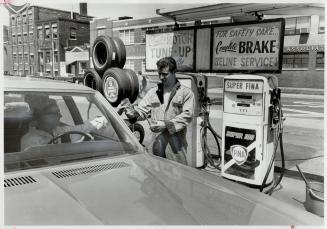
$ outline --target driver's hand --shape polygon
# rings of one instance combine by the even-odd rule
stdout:
[[[106,118],[102,116],[101,116],[99,117],[98,117],[90,121],[91,124],[98,130],[106,126],[108,122]]]

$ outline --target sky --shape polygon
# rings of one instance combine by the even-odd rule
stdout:
[[[164,1],[137,0],[133,1],[129,0],[120,0],[110,1],[92,0],[94,1],[86,0],[81,0],[81,2],[88,2],[88,15],[93,16],[97,18],[107,18],[109,17],[113,19],[117,18],[120,16],[131,16],[136,19],[139,18],[144,18],[158,16],[156,13],[156,9],[161,9],[165,11],[170,10],[175,10],[194,7],[204,5],[219,3],[219,1],[213,1],[205,0],[203,3],[197,0],[173,0],[165,0],[166,4],[160,3]],[[18,0],[9,0],[15,5],[22,5],[27,2],[31,2],[33,6],[35,5],[69,11],[79,12],[79,1],[75,0],[40,0],[36,1]],[[0,18],[1,22],[5,25],[9,25],[9,16],[8,12],[4,7],[0,6]],[[0,0],[1,2],[5,0]]]
[[[33,5],[44,6],[44,7],[53,8],[69,11],[79,12],[79,2],[88,2],[88,14],[97,18],[110,18],[114,19],[120,16],[131,16],[136,19],[139,18],[144,18],[158,16],[156,13],[156,9],[160,9],[163,11],[172,11],[181,9],[213,4],[224,3],[228,2],[231,3],[272,3],[268,0],[227,0],[105,0],[35,0],[0,0],[0,3],[4,1],[8,1],[15,5],[22,5],[25,3],[29,2]],[[9,25],[9,20],[8,12],[4,7],[0,6],[0,24]],[[279,0],[278,3],[290,3],[311,2],[308,0]],[[312,2],[325,2],[322,0],[313,0]]]

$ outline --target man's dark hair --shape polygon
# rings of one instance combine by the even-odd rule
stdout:
[[[175,73],[177,69],[177,67],[175,59],[171,57],[164,57],[157,61],[157,68],[160,70],[167,67],[168,65],[169,67],[169,71]]]

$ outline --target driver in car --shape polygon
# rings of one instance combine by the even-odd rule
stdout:
[[[60,121],[62,116],[59,108],[55,99],[48,99],[45,105],[42,106],[42,108],[35,108],[33,114],[35,122],[30,125],[29,130],[21,139],[21,151],[31,146],[48,145],[51,141],[57,137],[62,135],[64,136],[58,139],[52,143],[70,142],[77,142],[81,139],[81,135],[77,134],[72,134],[69,139],[68,135],[63,135],[63,134],[70,131],[76,131],[86,133],[103,128],[107,123],[107,119],[102,116],[86,122],[80,125],[73,126],[63,125]]]

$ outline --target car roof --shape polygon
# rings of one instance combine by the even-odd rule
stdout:
[[[47,79],[28,77],[5,76],[4,79],[4,90],[27,90],[40,91],[73,92],[79,92],[86,93],[95,92],[94,90],[90,88],[83,85],[76,84],[63,81]]]

